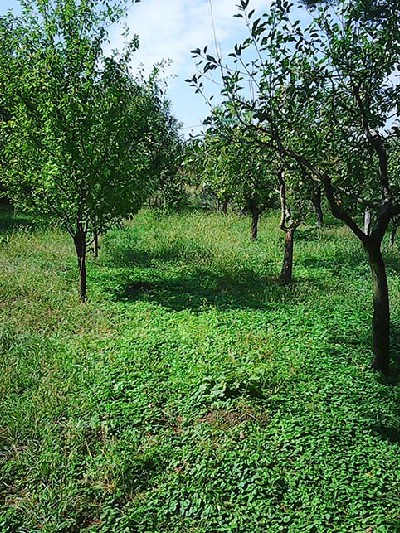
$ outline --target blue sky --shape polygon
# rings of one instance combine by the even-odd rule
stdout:
[[[185,134],[198,132],[202,121],[208,113],[208,109],[201,96],[194,94],[194,90],[183,80],[191,77],[197,71],[189,50],[207,45],[211,53],[216,49],[212,26],[211,5],[218,44],[224,54],[229,53],[234,43],[239,42],[245,37],[246,32],[241,19],[235,18],[237,0],[142,0],[141,3],[133,5],[129,11],[127,21],[131,34],[139,34],[140,47],[135,56],[134,67],[143,64],[146,70],[150,71],[153,65],[165,59],[171,60],[171,65],[166,69],[165,73],[169,80],[169,97],[172,103],[174,114],[183,124]],[[114,27],[110,29],[113,49],[121,47],[124,41],[120,34],[120,28]],[[16,10],[19,4],[17,0],[0,0],[0,15],[10,8]],[[257,9],[267,8],[269,0],[251,0],[251,5]],[[215,86],[213,90],[217,95],[219,87]]]

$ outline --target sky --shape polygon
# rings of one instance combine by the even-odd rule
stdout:
[[[239,0],[158,0],[142,0],[142,2],[133,6],[128,15],[128,25],[131,31],[138,34],[140,45],[135,59],[148,67],[164,59],[172,60],[171,66],[165,71],[169,77],[169,96],[172,102],[174,114],[182,122],[186,134],[192,131],[196,132],[209,111],[201,95],[195,94],[193,88],[183,80],[193,76],[197,71],[190,51],[196,48],[203,48],[207,45],[210,53],[215,54],[215,42],[212,21],[214,22],[218,45],[224,54],[230,53],[234,43],[242,40],[247,36],[242,19],[232,17],[237,11],[236,5]],[[257,9],[268,5],[266,0],[252,0],[253,7]],[[213,90],[218,93],[220,88],[216,85]],[[112,40],[118,41],[116,34]]]
[[[140,46],[134,57],[134,69],[142,63],[148,73],[153,65],[164,60],[170,60],[171,64],[165,70],[165,75],[168,79],[168,97],[171,101],[173,113],[182,124],[184,135],[200,132],[202,121],[210,111],[202,96],[194,93],[194,89],[184,80],[193,76],[196,72],[195,61],[192,57],[190,51],[196,48],[203,48],[207,45],[210,53],[215,54],[215,41],[212,22],[214,20],[215,32],[218,45],[224,56],[231,51],[234,43],[240,43],[247,35],[242,19],[233,17],[237,10],[236,5],[239,0],[143,0],[129,9],[127,23],[130,33],[138,35]],[[124,42],[119,26],[109,28],[112,48],[121,48]],[[0,0],[0,15],[5,13],[8,9],[18,10],[18,0]],[[257,10],[267,8],[269,0],[251,0],[251,6]],[[220,88],[216,85],[213,90],[217,96]]]

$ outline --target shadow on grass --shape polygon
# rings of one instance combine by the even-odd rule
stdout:
[[[368,269],[368,264],[366,256],[364,254],[362,248],[358,252],[354,253],[354,251],[348,252],[336,252],[334,255],[322,257],[307,257],[302,260],[302,265],[306,268],[311,270],[316,269],[322,269],[330,271],[337,272],[343,269],[350,269],[359,270],[360,267],[364,269]]]
[[[0,234],[7,234],[22,230],[27,230],[32,229],[33,225],[32,218],[26,215],[22,214],[15,214],[12,206],[6,205],[0,205]]]
[[[145,301],[158,304],[177,311],[189,309],[194,311],[198,311],[213,306],[222,309],[243,309],[247,308],[256,309],[268,309],[271,305],[280,302],[298,300],[296,288],[300,282],[295,282],[289,286],[284,286],[276,280],[259,276],[250,271],[244,271],[236,275],[226,272],[211,273],[206,270],[198,270],[175,279],[160,278],[151,281],[137,280],[127,280],[122,290],[115,295],[117,300],[128,301]]]
[[[146,269],[157,269],[168,264],[172,265],[184,262],[188,264],[194,264],[208,261],[212,259],[212,254],[207,250],[201,248],[197,245],[190,248],[184,248],[184,246],[175,244],[150,252],[139,247],[132,249],[128,249],[122,248],[118,249],[108,250],[108,258],[107,263],[115,268],[127,268],[138,267]]]
[[[379,378],[379,382],[384,385],[390,385],[395,386],[400,384],[400,328],[399,324],[392,319],[390,326],[391,335],[390,333],[391,340],[390,347],[390,371],[388,375],[381,375]]]
[[[322,240],[330,242],[337,242],[337,236],[333,233],[328,230],[333,230],[342,224],[326,224],[321,228],[316,225],[308,225],[300,229],[296,232],[295,239],[296,242],[318,242]]]
[[[358,249],[349,251],[348,253],[337,251],[333,256],[314,258],[316,257],[305,258],[301,261],[304,267],[312,269],[318,269],[320,268],[336,272],[342,269],[354,269],[358,271],[361,269],[369,276],[369,266],[367,256],[360,244]],[[388,273],[393,272],[399,275],[400,271],[400,258],[397,250],[390,248],[384,248],[383,255]],[[332,241],[337,240],[336,236]],[[324,240],[326,240],[325,235],[324,236]],[[310,237],[310,243],[312,240]]]
[[[372,432],[381,438],[391,443],[400,444],[400,430],[394,427],[385,426],[381,424],[371,426]]]
[[[398,251],[396,249],[390,248],[390,249],[385,251],[384,256],[388,272],[389,271],[393,271],[397,274],[400,274],[400,259]]]
[[[194,245],[189,248],[179,244],[164,247],[152,253],[139,248],[131,249],[115,249],[109,257],[108,263],[117,269],[130,269],[122,272],[117,270],[112,276],[118,289],[114,291],[115,300],[128,302],[145,301],[178,311],[189,309],[196,312],[212,306],[222,309],[268,309],[272,305],[298,302],[309,297],[309,290],[318,290],[322,288],[318,280],[313,281],[297,279],[291,285],[285,285],[272,276],[262,275],[254,270],[244,268],[232,270],[213,265],[212,251]]]

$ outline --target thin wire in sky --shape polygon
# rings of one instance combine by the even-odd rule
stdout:
[[[217,39],[216,29],[215,24],[213,11],[213,7],[212,0],[209,0],[210,11],[212,27],[214,39],[215,46],[216,52],[218,59],[221,59],[221,55]]]

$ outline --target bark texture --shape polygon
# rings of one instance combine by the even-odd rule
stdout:
[[[81,224],[78,224],[77,230],[75,234],[74,239],[77,257],[78,261],[79,273],[79,289],[80,297],[82,302],[86,302],[87,296],[86,266],[86,253],[87,245],[86,241],[87,235]]]
[[[313,193],[312,200],[313,205],[315,213],[316,214],[318,227],[322,228],[324,224],[324,217],[322,209],[321,200],[322,193],[320,188],[315,188]]]
[[[371,231],[371,213],[369,209],[365,209],[364,214],[364,234],[368,236],[370,235]]]
[[[256,209],[258,208],[253,206],[251,209],[251,238],[254,242],[257,238],[258,234],[258,226],[260,213],[258,209]]]
[[[291,283],[292,279],[293,267],[293,258],[294,240],[294,236],[296,227],[291,227],[286,230],[285,237],[285,243],[284,258],[281,272],[280,276],[280,280],[285,283]]]
[[[97,259],[99,255],[99,236],[97,232],[94,232],[93,243],[93,247],[94,255]]]
[[[374,358],[372,362],[372,367],[385,373],[389,372],[390,331],[390,313],[387,277],[385,265],[380,247],[380,245],[372,242],[368,242],[363,244],[366,250],[370,267],[372,273],[373,287],[373,321],[372,325]]]
[[[278,177],[280,185],[280,196],[281,210],[280,229],[285,232],[285,245],[283,265],[279,279],[284,283],[288,284],[292,282],[293,266],[293,259],[294,239],[295,231],[300,224],[300,222],[295,220],[292,216],[291,210],[286,197],[286,187],[285,174],[282,168],[278,173]]]

